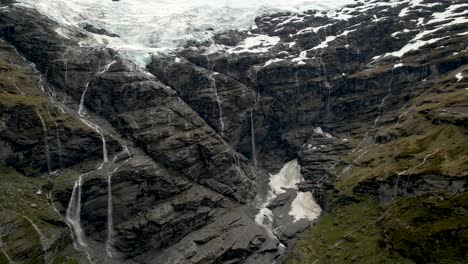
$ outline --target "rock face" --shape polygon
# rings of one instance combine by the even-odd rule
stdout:
[[[243,153],[252,155],[251,144],[251,112],[254,111],[256,96],[255,91],[233,78],[215,71],[198,66],[190,62],[186,58],[161,57],[154,57],[148,68],[152,73],[177,91],[179,96],[193,109],[234,148],[239,150]],[[178,78],[174,78],[177,74]]]
[[[0,138],[0,212],[0,263],[76,263],[274,263],[287,245],[286,263],[311,263],[325,256],[335,264],[374,259],[404,263],[431,263],[442,256],[457,263],[465,258],[463,249],[437,246],[440,237],[466,243],[465,226],[444,225],[451,221],[458,223],[466,213],[464,196],[468,188],[467,117],[467,36],[466,4],[456,0],[440,2],[426,1],[366,1],[332,12],[279,13],[256,18],[256,27],[245,31],[229,31],[215,35],[212,42],[180,49],[176,54],[154,54],[146,69],[142,69],[110,48],[82,45],[83,41],[94,34],[119,37],[111,32],[87,25],[67,29],[67,35],[60,34],[59,25],[36,11],[13,5],[8,1],[0,1]],[[276,173],[285,162],[297,158],[303,181],[282,191],[263,207],[279,217],[272,230],[255,221],[272,180],[266,172]],[[310,191],[326,212],[311,232],[301,236],[294,247],[293,240],[312,224],[306,219],[295,219],[291,214],[292,203]],[[453,207],[446,219],[431,218],[428,225],[445,226],[425,237],[416,225],[418,218],[404,214],[414,208],[422,216],[435,217],[429,209]],[[412,253],[406,249],[409,244],[422,249],[435,248],[433,255]],[[410,226],[419,239],[407,239],[402,222]],[[418,200],[431,204],[426,208],[418,207]],[[330,250],[341,244],[343,251]],[[369,245],[355,241],[374,241]],[[445,203],[432,200],[444,198]],[[370,216],[362,221],[362,214]]]
[[[191,243],[192,250],[209,245],[203,256],[186,255],[194,264],[221,259],[242,261],[249,257],[268,260],[274,258],[277,244],[267,233],[265,229],[254,224],[251,209],[243,209],[242,225],[235,220],[226,224],[222,220],[255,196],[255,170],[242,155],[235,151],[171,89],[152,76],[140,71],[130,62],[119,59],[112,50],[81,47],[72,39],[66,39],[51,30],[55,25],[46,19],[42,22],[37,21],[40,15],[31,13],[22,18],[25,9],[13,8],[2,16],[2,35],[36,65],[39,72],[29,72],[36,79],[41,71],[47,78],[46,86],[37,85],[31,88],[45,103],[49,103],[82,127],[90,134],[91,147],[87,148],[87,140],[82,132],[67,127],[68,139],[59,151],[57,141],[66,139],[60,135],[61,123],[55,124],[57,114],[53,111],[44,122],[44,130],[40,130],[40,108],[36,119],[27,110],[17,111],[25,116],[12,119],[6,111],[6,128],[5,141],[12,145],[11,156],[27,161],[31,156],[44,163],[27,170],[23,163],[6,155],[6,166],[17,167],[19,172],[36,169],[38,173],[61,169],[57,175],[45,175],[52,183],[57,208],[74,229],[74,236],[84,238],[82,251],[86,252],[91,259],[114,263],[120,259],[124,262],[129,258],[149,262],[165,248]],[[186,236],[197,230],[216,230],[216,236],[225,236],[226,244],[221,244],[212,237],[195,243],[199,238]],[[24,107],[28,106],[20,87],[18,91],[5,90],[5,97],[18,96],[18,102],[3,101],[9,107]],[[230,232],[250,234],[239,243],[226,239],[232,237]],[[70,206],[72,194],[80,196],[77,208]],[[80,105],[61,103],[66,96],[73,98]],[[77,211],[81,232],[76,229],[73,215]],[[107,254],[94,251],[107,245]],[[21,142],[21,137],[28,137],[33,143]],[[74,181],[79,185],[79,194],[75,194]],[[35,48],[43,45],[40,55]],[[63,159],[61,166],[56,165],[59,158]],[[24,153],[19,153],[19,147],[25,148]],[[17,55],[8,53],[24,63]],[[79,154],[80,158],[68,158]],[[53,133],[48,130],[54,126]]]

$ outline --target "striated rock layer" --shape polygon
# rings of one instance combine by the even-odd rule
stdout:
[[[60,30],[62,26],[35,11],[2,1],[0,8],[0,121],[1,221],[0,236],[0,263],[98,263],[270,263],[282,261],[289,263],[434,263],[442,259],[455,264],[468,260],[466,246],[466,192],[468,188],[467,55],[468,4],[456,0],[439,2],[423,1],[361,1],[334,12],[278,13],[257,18],[253,29],[216,34],[211,43],[195,44],[172,53],[154,54],[146,69],[141,69],[112,49],[84,44],[83,40],[100,35],[119,37],[99,28],[67,28],[66,36]],[[293,203],[311,191],[325,212],[312,229],[298,235],[312,224],[306,219],[294,219]],[[300,167],[300,183],[296,186],[281,186],[270,200],[276,174],[286,162],[295,159]]]

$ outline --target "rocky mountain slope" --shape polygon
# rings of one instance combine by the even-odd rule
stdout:
[[[258,17],[250,30],[217,33],[212,41],[188,43],[175,53],[154,53],[145,70],[109,47],[86,45],[85,39],[102,36],[116,38],[120,37],[103,29],[65,27],[39,12],[8,1],[0,1],[0,147],[0,263],[464,263],[468,260],[467,192],[468,188],[468,48],[468,3],[464,1],[386,1],[368,0],[329,12],[279,13]],[[321,210],[312,199],[312,194],[323,210],[322,216],[314,220]]]

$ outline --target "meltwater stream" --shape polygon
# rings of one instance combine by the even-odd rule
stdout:
[[[61,26],[55,30],[66,37],[70,28],[82,28],[86,26],[105,30],[117,36],[113,37],[89,33],[90,37],[81,44],[104,45],[113,48],[139,65],[144,66],[149,61],[150,53],[177,49],[190,41],[200,42],[211,39],[213,33],[225,31],[231,29],[247,29],[254,26],[254,19],[260,15],[269,14],[280,11],[301,12],[313,9],[322,11],[338,9],[348,4],[354,3],[354,0],[257,0],[253,1],[247,0],[122,0],[118,1],[106,0],[17,0],[19,5],[33,8],[57,22]]]

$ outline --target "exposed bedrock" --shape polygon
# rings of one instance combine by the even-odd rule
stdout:
[[[385,206],[399,199],[418,199],[429,193],[463,194],[467,192],[466,163],[467,117],[466,76],[468,60],[467,22],[459,23],[467,8],[456,1],[421,5],[415,11],[406,4],[372,1],[356,4],[333,15],[310,11],[303,14],[281,13],[256,18],[256,28],[215,34],[212,43],[184,48],[173,54],[153,54],[147,69],[142,69],[113,49],[85,45],[95,34],[119,37],[104,29],[85,26],[60,33],[60,25],[34,11],[15,6],[0,9],[0,59],[0,168],[2,173],[0,211],[18,209],[22,215],[6,213],[0,221],[31,242],[20,248],[8,248],[0,254],[0,261],[11,256],[20,263],[28,249],[43,263],[67,256],[85,263],[87,256],[96,263],[273,263],[299,234],[311,226],[312,221],[294,218],[291,204],[300,196],[312,192],[326,214],[334,213],[334,209],[360,203],[361,195],[374,197]],[[286,162],[296,159],[300,184],[280,188],[268,202],[271,180]],[[255,218],[271,219],[257,210],[263,202],[265,211],[272,210],[274,229],[258,223]],[[0,250],[16,238],[14,231],[0,229]],[[453,10],[448,20],[429,22],[446,10]],[[82,235],[87,246],[73,248]],[[73,226],[72,236],[64,221]],[[11,2],[1,1],[0,7]]]
[[[255,195],[255,170],[244,156],[235,151],[188,105],[176,95],[176,91],[136,68],[132,62],[120,60],[112,50],[80,47],[75,39],[65,39],[54,31],[55,24],[36,13],[16,8],[1,14],[2,36],[12,44],[47,77],[46,95],[56,91],[58,96],[69,95],[76,103],[69,106],[79,111],[74,118],[98,121],[90,126],[99,125],[98,131],[113,139],[106,141],[109,151],[99,167],[103,146],[100,135],[91,131],[96,140],[87,151],[98,152],[96,165],[78,170],[85,174],[81,188],[81,209],[80,216],[84,234],[90,240],[106,244],[108,223],[109,177],[111,182],[113,219],[112,246],[123,258],[155,255],[157,249],[169,247],[195,230],[215,227],[206,227],[212,222],[252,199]],[[252,233],[252,237],[244,246],[229,243],[213,251],[209,259],[230,259],[229,255],[239,250],[245,252],[236,258],[243,260],[261,248],[263,243],[268,243],[273,249],[260,252],[261,257],[268,259],[274,258],[277,243],[261,227],[257,227],[253,221],[253,212],[248,213],[236,232]],[[72,171],[59,175],[53,194],[60,201],[56,204],[62,215],[66,212],[78,172]],[[217,228],[219,235],[234,227]],[[94,118],[96,114],[107,119],[100,121]],[[52,160],[56,162],[55,151],[51,148]],[[49,141],[55,140],[54,135],[46,136]],[[36,138],[42,139],[38,129]],[[80,136],[76,132],[71,131],[72,136]],[[83,144],[77,143],[82,149],[87,147]],[[78,153],[89,158],[90,154]],[[73,153],[66,148],[68,156]],[[65,164],[69,157],[64,155]],[[117,144],[113,151],[112,144]],[[24,135],[22,130],[18,136]]]

